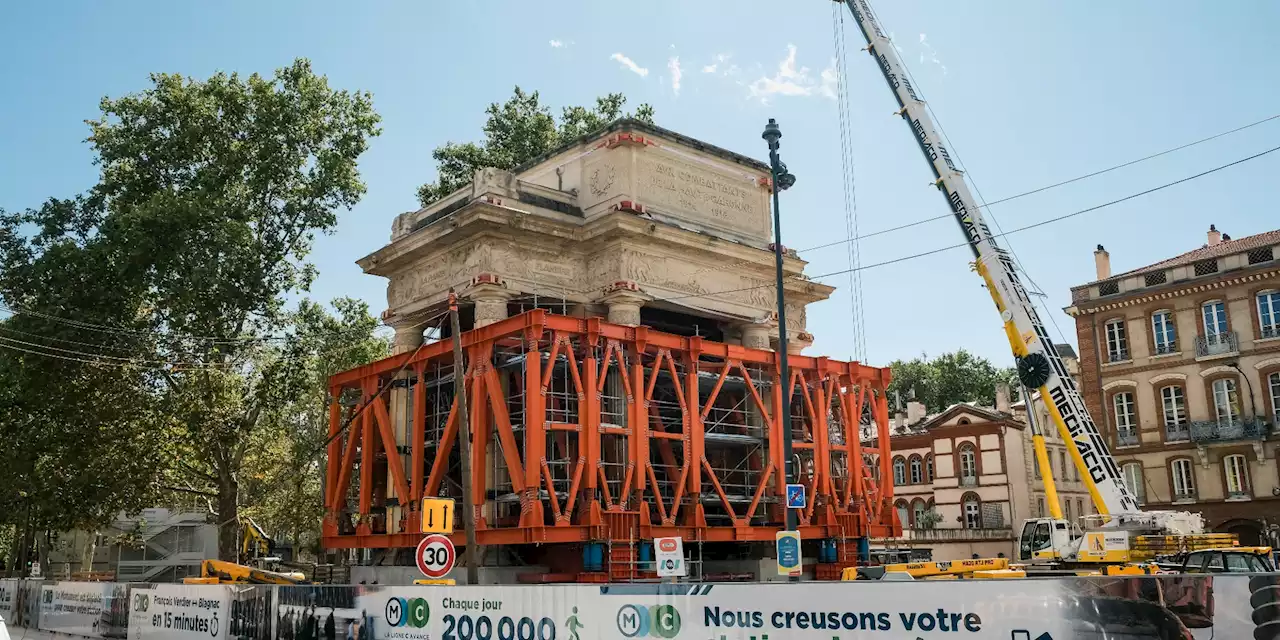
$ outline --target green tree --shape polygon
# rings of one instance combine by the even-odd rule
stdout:
[[[278,540],[291,542],[296,552],[318,552],[320,523],[323,515],[322,491],[324,470],[321,463],[323,446],[328,437],[328,377],[389,355],[390,344],[386,338],[375,334],[380,322],[370,313],[366,302],[341,297],[332,303],[334,314],[318,304],[304,300],[289,318],[292,329],[288,342],[279,350],[279,357],[287,361],[297,377],[299,390],[269,413],[246,458],[243,491],[246,514]]]
[[[156,73],[145,91],[101,102],[102,118],[88,123],[101,179],[85,198],[35,211],[0,234],[0,265],[30,265],[27,276],[3,295],[15,305],[45,299],[69,318],[90,308],[93,297],[118,286],[120,303],[97,314],[104,326],[147,328],[155,338],[152,345],[131,345],[164,364],[153,371],[154,380],[138,379],[129,388],[149,391],[167,436],[163,453],[175,465],[169,483],[191,493],[210,496],[221,525],[219,556],[235,560],[241,475],[262,431],[270,428],[275,412],[304,395],[307,379],[280,350],[288,342],[286,296],[307,289],[316,272],[306,260],[316,234],[332,232],[340,209],[352,207],[366,190],[355,164],[379,129],[369,94],[335,90],[302,59],[268,77],[219,73],[205,80]],[[98,269],[55,280],[73,255]],[[45,282],[63,287],[54,293],[40,289]],[[30,239],[20,234],[24,227],[38,230]],[[81,296],[66,287],[89,289]]]
[[[997,368],[989,361],[961,349],[952,353],[946,353],[931,359],[926,355],[908,361],[897,360],[890,363],[893,379],[888,390],[892,401],[896,394],[900,395],[904,403],[912,399],[924,403],[930,410],[938,411],[957,403],[972,402],[985,406],[994,406],[996,383],[1007,382],[1015,378],[1014,368]]]
[[[487,167],[511,170],[576,138],[596,130],[621,117],[628,117],[652,123],[654,110],[649,104],[640,104],[634,113],[623,113],[626,99],[620,92],[597,97],[595,107],[572,106],[564,108],[558,125],[547,106],[540,104],[538,92],[527,93],[517,86],[512,97],[502,104],[493,103],[485,110],[489,117],[483,128],[485,138],[482,143],[448,143],[434,150],[432,155],[437,163],[437,180],[420,187],[417,195],[423,207],[443,198],[472,181],[475,171]]]

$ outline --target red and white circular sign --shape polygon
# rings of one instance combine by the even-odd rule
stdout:
[[[436,579],[444,578],[454,567],[456,560],[456,548],[450,539],[446,536],[438,534],[433,534],[425,537],[418,545],[416,551],[416,562],[419,569],[427,578]]]

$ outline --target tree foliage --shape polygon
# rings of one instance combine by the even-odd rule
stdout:
[[[169,462],[157,484],[212,498],[221,524],[220,556],[234,560],[242,472],[269,432],[280,433],[281,413],[306,397],[314,380],[299,363],[309,327],[326,324],[314,305],[303,305],[296,315],[285,312],[286,296],[307,289],[316,272],[306,260],[316,234],[332,231],[340,209],[352,207],[366,190],[355,164],[379,129],[369,94],[334,90],[303,59],[267,77],[219,73],[205,80],[156,73],[145,91],[101,102],[102,118],[88,122],[101,180],[84,196],[0,219],[0,296],[24,312],[5,324],[13,329],[30,316],[34,335],[71,334],[79,344],[99,349],[90,361],[56,366],[46,354],[25,374],[32,382],[18,399],[30,424],[59,425],[81,405],[84,411],[82,431],[68,433],[86,450],[103,441],[85,436],[120,423],[147,425],[141,440]],[[70,397],[40,414],[32,387],[58,366],[70,369],[57,379]],[[98,374],[110,348],[123,349],[126,373],[115,379]],[[341,302],[338,322],[357,328],[372,321],[366,309]],[[105,460],[103,467],[76,479],[90,488],[102,478],[130,479]],[[89,337],[85,318],[113,330]],[[118,415],[99,409],[105,401]]]
[[[563,108],[559,124],[555,120],[549,108],[541,104],[538,92],[527,93],[517,86],[512,97],[502,104],[492,103],[486,110],[488,118],[483,128],[485,138],[483,142],[448,143],[434,150],[432,155],[437,164],[437,180],[419,187],[418,198],[423,207],[443,198],[471,181],[476,170],[487,167],[511,170],[576,138],[596,130],[621,117],[629,117],[652,123],[654,110],[649,104],[640,104],[634,113],[623,113],[626,99],[620,92],[598,97],[594,107],[573,106]]]
[[[1016,376],[1013,368],[998,368],[989,361],[961,349],[952,353],[946,353],[931,359],[926,355],[908,361],[897,360],[890,363],[893,379],[888,389],[891,400],[897,393],[904,403],[913,399],[926,405],[930,410],[938,411],[957,403],[973,402],[983,406],[994,406],[996,384],[1002,382],[1007,383]]]

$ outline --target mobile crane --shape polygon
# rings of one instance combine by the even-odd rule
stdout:
[[[1052,517],[1025,521],[1018,538],[1018,561],[1063,569],[1120,564],[1202,549],[1236,546],[1232,535],[1205,534],[1201,515],[1177,511],[1143,511],[1125,484],[1116,463],[1056,349],[1016,271],[1009,253],[999,246],[950,151],[897,52],[867,0],[833,0],[846,5],[868,44],[866,50],[874,57],[899,106],[897,114],[908,124],[935,177],[935,186],[942,192],[974,255],[973,269],[981,276],[999,312],[1017,364],[1017,375],[1024,388],[1037,390],[1087,488],[1098,515],[1083,519],[1083,531],[1062,517],[1050,475],[1046,473],[1046,493]],[[1042,432],[1033,426],[1033,445],[1041,470],[1050,470]]]

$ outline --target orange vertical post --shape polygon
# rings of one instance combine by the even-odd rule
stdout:
[[[340,429],[341,415],[340,395],[342,391],[340,387],[332,387],[329,391],[329,422],[326,469],[325,498],[327,504],[331,504],[335,494],[342,460],[341,447],[341,438],[336,437]]]
[[[629,506],[637,510],[643,499],[644,490],[646,486],[646,475],[645,471],[649,458],[649,445],[650,429],[647,402],[644,397],[646,389],[643,362],[643,355],[646,349],[645,340],[646,329],[640,326],[636,331],[636,342],[634,347],[630,380],[632,388],[629,392],[631,396],[631,418],[632,462],[635,471],[631,499]]]
[[[689,469],[686,494],[692,502],[692,509],[685,512],[694,526],[705,527],[705,514],[701,500],[703,477],[703,461],[706,457],[705,448],[705,437],[702,418],[702,405],[698,374],[702,339],[698,337],[690,337],[688,341],[688,349],[685,376],[686,396],[685,425],[687,437],[687,445],[684,454]]]
[[[776,358],[774,359],[773,380],[771,392],[770,452],[775,464],[775,491],[778,501],[775,505],[785,505],[787,480],[785,453],[783,443],[783,429],[790,428],[789,421],[789,416],[782,416],[782,384]],[[785,507],[774,506],[774,517],[785,518]]]
[[[544,522],[543,505],[539,499],[546,448],[545,426],[546,422],[545,399],[542,393],[542,358],[539,346],[542,330],[541,324],[527,330],[525,341],[529,347],[525,355],[524,374],[524,427],[525,431],[524,456],[525,488],[527,510],[522,510],[522,526],[542,526]],[[554,486],[548,485],[546,490],[554,496]]]
[[[419,364],[414,367],[414,378],[416,382],[414,386],[412,407],[413,413],[412,421],[411,490],[411,499],[414,511],[419,511],[423,492],[425,444],[425,413],[426,385],[423,377],[425,365]],[[417,530],[412,523],[409,529]]]
[[[891,461],[890,435],[887,428],[888,420],[887,389],[879,389],[880,393],[877,399],[874,413],[878,438],[880,461],[881,494],[884,498],[884,508],[891,508],[894,493],[893,474],[889,472]]]
[[[488,351],[484,342],[471,346],[468,361],[472,363],[467,376],[470,382],[470,397],[469,410],[471,438],[473,444],[471,448],[472,494],[470,498],[474,509],[473,513],[479,514],[476,518],[477,527],[485,522],[484,515],[485,498],[487,491],[486,479],[488,444],[490,432],[489,426],[490,422],[484,372],[491,365]]]
[[[359,498],[359,511],[361,527],[368,528],[371,508],[373,477],[373,442],[372,412],[367,407],[360,417],[362,424],[361,463]],[[375,401],[376,386],[370,388],[371,384],[376,385],[378,379],[374,378],[365,383],[364,395],[366,403],[371,403]]]
[[[588,508],[586,513],[594,513],[594,507],[598,500],[596,496],[600,458],[600,431],[599,433],[601,399],[598,387],[599,361],[597,357],[598,335],[592,335],[587,341],[586,354],[583,361],[582,390],[582,398],[579,405],[581,431],[580,440],[585,442],[585,468],[582,473],[583,487],[590,499],[584,506]]]

